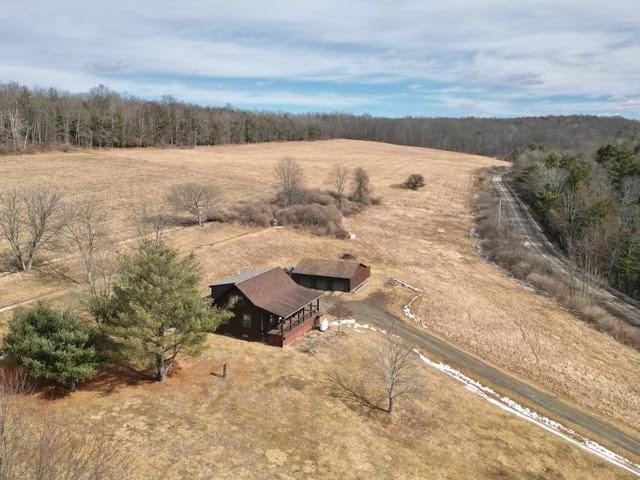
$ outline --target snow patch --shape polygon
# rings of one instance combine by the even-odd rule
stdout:
[[[410,290],[417,293],[407,304],[403,306],[403,312],[405,316],[415,322],[420,324],[423,328],[427,329],[428,327],[425,321],[422,320],[418,315],[414,313],[411,307],[414,302],[420,298],[421,298],[424,292],[420,289],[405,282],[399,279],[400,278],[393,277],[392,280],[399,285],[409,289]]]
[[[347,327],[352,328],[357,331],[361,331],[361,329],[368,329],[372,330],[377,331],[377,330],[367,324],[363,324],[359,323],[354,319],[344,319],[340,320],[335,320],[329,325],[338,327],[343,326]]]
[[[482,397],[490,403],[508,412],[535,424],[573,444],[635,475],[640,478],[640,465],[634,463],[590,439],[579,434],[573,430],[528,408],[505,396],[501,396],[496,392],[445,363],[432,361],[415,348],[415,353],[419,356],[422,362],[434,368],[464,384],[466,390]],[[393,278],[394,282],[417,293],[408,304],[403,307],[403,311],[406,316],[414,321],[418,322],[426,329],[425,323],[412,311],[411,306],[414,301],[422,296],[423,291],[397,278]]]
[[[450,366],[441,362],[436,362],[423,355],[418,349],[413,349],[423,363],[439,371],[464,384],[466,390],[480,396],[492,404],[506,411],[535,424],[573,444],[635,475],[640,478],[640,465],[636,464],[590,439],[561,424],[523,406],[508,397],[502,397],[492,389],[483,385]]]

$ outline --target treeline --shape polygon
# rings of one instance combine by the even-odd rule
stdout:
[[[552,148],[592,152],[601,144],[640,141],[640,122],[619,117],[569,116],[502,119],[490,118],[433,118],[409,117],[396,119],[335,113],[329,114],[294,114],[240,110],[230,107],[204,107],[181,102],[169,96],[156,102],[118,94],[103,86],[95,87],[85,94],[71,94],[53,89],[31,89],[14,83],[0,84],[0,152],[13,153],[43,149],[81,147],[85,148],[170,146],[189,147],[200,145],[239,144],[272,141],[287,141],[344,138],[379,141],[404,145],[419,146],[504,157],[514,150],[532,143],[542,143]]]
[[[634,147],[628,144],[609,144],[598,149],[594,155],[571,152],[560,153],[542,146],[533,145],[513,155],[513,174],[522,197],[533,209],[542,221],[551,237],[559,244],[571,259],[593,278],[601,279],[636,299],[640,299],[640,145]]]

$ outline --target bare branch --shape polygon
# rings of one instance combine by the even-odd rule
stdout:
[[[31,270],[34,260],[39,252],[44,249],[52,249],[57,246],[56,241],[60,232],[64,225],[64,218],[62,214],[62,201],[61,196],[58,192],[44,188],[36,189],[13,190],[0,196],[0,234],[7,240],[15,260],[25,273]]]
[[[284,196],[288,206],[294,205],[299,200],[304,190],[305,177],[302,168],[296,160],[290,157],[285,157],[275,166],[275,174],[279,184],[280,193]]]
[[[194,216],[199,225],[203,225],[208,211],[211,207],[216,195],[215,189],[211,185],[195,183],[185,183],[185,184],[174,186],[171,190],[167,198],[168,202],[172,205],[179,211],[185,211]]]
[[[165,201],[151,200],[145,197],[140,199],[134,208],[131,220],[136,229],[141,242],[151,241],[157,243],[161,241],[164,233],[171,224],[173,218],[169,213],[170,207]]]
[[[85,274],[85,279],[92,296],[106,295],[110,291],[111,281],[114,271],[114,263],[113,255],[114,245],[109,230],[106,211],[98,205],[94,198],[73,207],[68,207],[64,231],[65,236],[77,247]]]
[[[340,210],[342,208],[342,204],[349,181],[349,169],[348,169],[342,165],[336,165],[333,170],[331,175],[330,180],[335,192],[337,205]]]

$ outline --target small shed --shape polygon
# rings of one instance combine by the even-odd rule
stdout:
[[[305,258],[298,263],[291,272],[292,279],[297,283],[305,287],[318,290],[352,292],[360,287],[370,276],[370,267],[356,261],[352,261]]]
[[[260,340],[271,345],[284,346],[311,330],[318,320],[320,315],[319,299],[323,293],[299,286],[279,267],[249,270],[223,279],[211,285],[211,297],[214,305],[231,310],[235,316],[219,327],[218,331],[247,339]]]

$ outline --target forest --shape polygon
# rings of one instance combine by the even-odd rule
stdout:
[[[187,104],[169,96],[156,100],[146,100],[119,94],[101,85],[84,94],[72,94],[54,89],[28,88],[15,83],[0,83],[0,153],[19,153],[52,149],[120,147],[130,148],[156,146],[190,147],[202,145],[238,144],[272,141],[288,141],[339,138],[379,141],[403,145],[427,147],[506,158],[516,149],[532,144],[544,144],[551,148],[591,154],[602,144],[626,142],[640,143],[640,122],[620,117],[562,116],[512,118],[436,118],[418,117],[388,118],[340,113],[304,114],[243,110],[230,107],[209,107]]]
[[[594,278],[608,281],[612,286],[636,299],[640,299],[640,144],[636,145],[621,143],[602,146],[592,155],[574,152],[558,152],[541,145],[532,145],[513,154],[513,175],[523,199],[531,206],[554,240],[563,248],[567,255]]]

